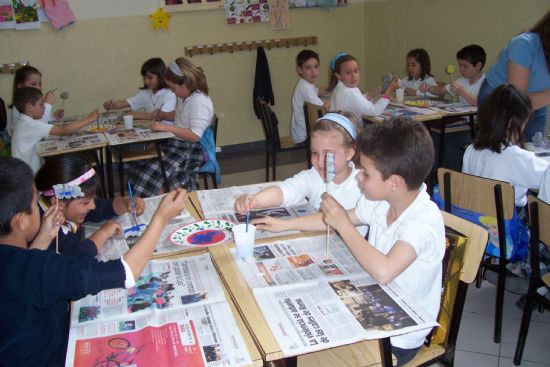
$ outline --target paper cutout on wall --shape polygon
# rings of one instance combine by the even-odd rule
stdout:
[[[64,27],[74,23],[75,19],[74,14],[67,1],[68,0],[40,0],[40,4],[46,15],[49,19],[53,27],[58,30]]]
[[[269,11],[270,23],[272,29],[290,29],[290,24],[289,9],[288,0],[270,0],[270,13]]]
[[[152,20],[153,24],[153,30],[157,30],[157,29],[161,28],[165,30],[168,30],[169,24],[169,22],[171,15],[165,12],[164,9],[159,7],[154,13],[149,14],[149,16]]]
[[[289,0],[289,8],[303,8],[320,7],[325,9],[337,6],[347,5],[348,0]]]
[[[228,24],[241,24],[248,23],[269,22],[269,10],[270,6],[267,0],[225,0],[226,19]]]
[[[0,0],[0,29],[14,28],[15,26],[14,13],[13,15],[11,0]]]
[[[26,29],[33,29],[40,28],[40,22],[38,16],[38,0],[12,0],[12,6],[15,17],[15,28],[19,30]]]

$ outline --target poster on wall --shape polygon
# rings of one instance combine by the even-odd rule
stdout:
[[[270,0],[270,11],[269,15],[271,28],[275,30],[280,29],[289,29],[290,27],[289,7],[288,0]]]
[[[13,28],[15,27],[14,13],[13,15],[11,0],[0,0],[0,29],[4,29]]]
[[[224,0],[164,0],[164,7],[167,12],[193,11],[200,10],[222,9],[224,6]]]
[[[289,6],[291,8],[302,8],[323,7],[329,7],[347,5],[348,0],[288,0]]]
[[[29,29],[33,29],[40,28],[40,21],[38,15],[38,9],[39,7],[38,0],[12,0],[12,6],[15,17],[15,28],[18,30]]]
[[[268,0],[225,0],[226,19],[228,24],[240,24],[251,23],[268,22],[269,18],[270,6]]]

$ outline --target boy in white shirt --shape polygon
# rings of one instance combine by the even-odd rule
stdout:
[[[325,230],[327,224],[339,233],[357,260],[372,278],[379,283],[395,282],[408,293],[435,320],[438,314],[441,294],[442,261],[445,250],[445,238],[443,218],[435,203],[431,201],[423,182],[430,172],[434,159],[434,147],[429,133],[423,125],[404,117],[399,117],[386,123],[367,125],[357,140],[362,170],[357,176],[363,195],[356,208],[347,211],[331,196],[325,193],[320,213],[293,221],[294,228],[287,228],[287,222],[270,218],[262,218],[252,221],[258,229],[274,231],[295,230]],[[413,359],[430,330],[426,329],[397,336],[391,338],[392,350],[400,366]],[[356,230],[356,226],[364,224],[371,225],[366,239]]]
[[[15,91],[13,104],[16,109],[22,112],[16,124],[14,124],[13,130],[11,150],[12,156],[21,159],[31,167],[35,174],[38,170],[42,163],[37,154],[37,143],[41,140],[49,135],[67,135],[82,128],[98,119],[98,113],[97,109],[84,119],[60,125],[51,125],[41,120],[44,112],[44,103],[41,90],[31,87],[21,87]]]
[[[480,45],[473,44],[464,47],[456,53],[456,57],[462,77],[451,83],[444,86],[427,86],[427,92],[440,96],[442,96],[447,93],[453,96],[459,95],[459,102],[463,104],[468,104],[472,106],[477,106],[477,97],[480,87],[486,77],[482,70],[486,60],[486,54],[484,49]],[[424,84],[420,89],[423,91],[426,87]]]
[[[326,89],[319,90],[314,84],[319,75],[319,57],[317,53],[311,50],[306,50],[301,51],[296,58],[296,70],[300,78],[293,93],[292,100],[291,135],[293,143],[297,144],[305,142],[307,138],[307,130],[304,112],[304,102],[308,102],[316,105],[328,107],[328,102],[324,102],[318,97],[326,93]]]

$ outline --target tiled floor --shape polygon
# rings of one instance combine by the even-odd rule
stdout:
[[[506,291],[504,305],[504,314],[502,340],[500,344],[493,343],[494,307],[494,300],[496,296],[495,286],[488,281],[484,281],[478,290],[473,284],[469,288],[458,339],[455,360],[455,367],[512,367],[515,348],[522,313],[514,303],[520,296]],[[550,366],[550,312],[540,313],[536,310],[533,315],[521,366],[528,367]],[[265,181],[265,168],[262,154],[249,157],[248,153],[245,157],[221,160],[220,164],[222,168],[222,187],[235,186],[263,182]],[[302,153],[295,153],[292,157],[284,156],[280,158],[281,163],[277,168],[277,178],[281,180],[290,176],[306,168],[305,157]],[[513,282],[508,282],[515,292],[523,287],[513,287]]]

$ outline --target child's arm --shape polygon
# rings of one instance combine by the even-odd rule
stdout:
[[[284,199],[282,191],[279,186],[273,186],[262,190],[254,195],[242,195],[237,198],[234,205],[236,212],[240,214],[244,214],[248,208],[249,210],[256,209],[274,207],[278,207],[282,204]]]
[[[461,84],[456,82],[457,81],[453,81],[450,85],[450,90],[454,93],[458,95],[463,97],[471,106],[477,106],[477,95],[474,95],[468,92]]]
[[[129,197],[117,197],[113,199],[113,209],[117,215],[122,215],[128,212],[132,212],[132,205],[131,201]],[[134,203],[135,207],[136,215],[142,215],[145,209],[145,204],[143,199],[134,195]]]
[[[107,100],[103,103],[103,107],[107,110],[114,110],[126,108],[130,107],[130,106],[127,100],[117,100],[109,99],[111,100]]]
[[[187,192],[183,189],[177,189],[166,194],[154,215],[145,232],[135,245],[124,255],[124,259],[131,269],[135,279],[138,279],[141,273],[148,262],[155,248],[159,237],[166,224],[173,218],[181,213],[186,207],[188,200]]]
[[[177,137],[183,140],[192,142],[196,142],[200,141],[200,137],[194,133],[191,129],[179,127],[174,125],[169,125],[158,122],[154,122],[150,127],[152,131],[164,131],[171,132]]]
[[[88,239],[94,242],[97,248],[99,254],[103,248],[106,241],[116,234],[119,235],[122,233],[122,229],[119,223],[118,223],[113,220],[107,220],[98,230],[91,235]]]
[[[446,86],[432,85],[427,85],[426,83],[422,83],[419,87],[420,92],[424,92],[426,91],[434,95],[440,96],[444,96],[447,91],[445,87]]]
[[[130,115],[131,115],[137,120],[154,120],[154,113],[152,112],[131,112]]]
[[[323,220],[338,232],[356,259],[370,276],[379,283],[384,284],[390,282],[407,268],[416,258],[416,253],[413,247],[409,243],[402,241],[396,242],[388,254],[385,255],[369,243],[356,229],[349,215],[345,215],[345,210],[335,199],[324,193],[324,199],[321,207]]]
[[[31,244],[30,243],[29,249],[35,249],[46,250],[50,245],[50,244],[57,234],[60,226],[64,220],[62,209],[53,205],[47,209],[42,218],[42,222],[38,233]]]
[[[51,128],[49,135],[56,135],[60,136],[67,135],[71,133],[81,129],[87,125],[95,121],[99,118],[98,110],[96,109],[86,117],[84,119],[64,124],[60,125],[56,125]]]
[[[161,110],[155,110],[153,113],[153,120],[156,121],[163,121],[161,120],[174,121],[175,119],[175,111],[166,112]]]

